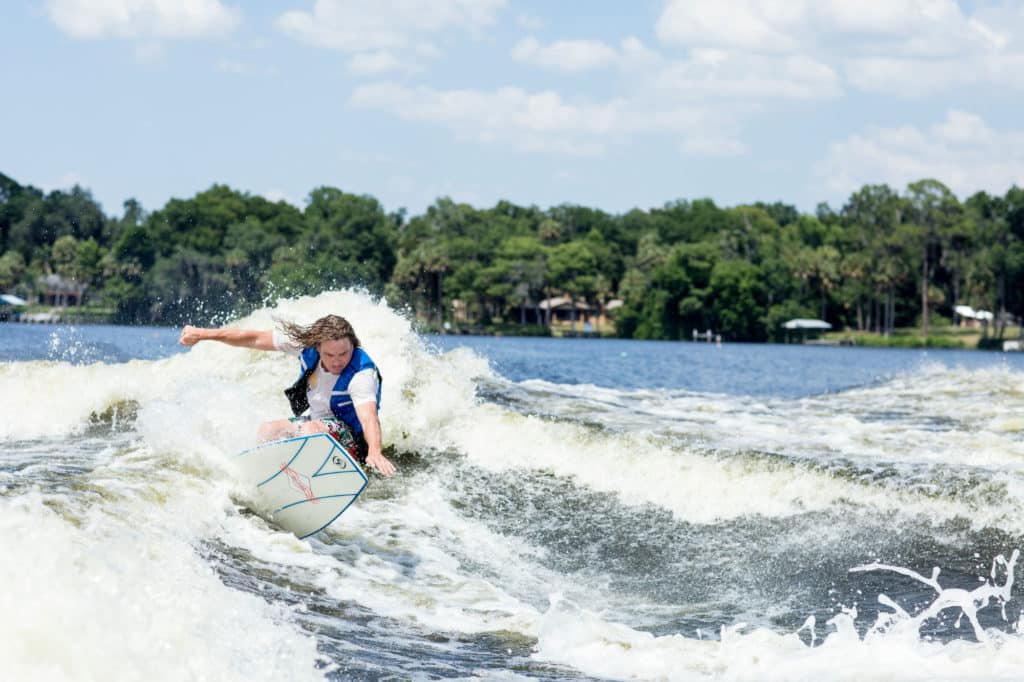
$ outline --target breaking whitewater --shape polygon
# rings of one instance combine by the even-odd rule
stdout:
[[[276,303],[231,324],[265,329],[281,318],[305,323],[331,311],[348,317],[384,375],[382,415],[386,444],[401,472],[392,479],[372,478],[366,494],[325,532],[302,542],[245,510],[229,456],[255,443],[256,426],[288,409],[281,390],[295,378],[294,359],[207,343],[184,353],[173,329],[0,325],[0,659],[9,680],[635,679],[640,680],[1020,680],[1024,663],[1018,550],[1024,543],[1024,357],[981,353],[556,339],[480,339],[418,336],[407,318],[364,294],[345,291]]]

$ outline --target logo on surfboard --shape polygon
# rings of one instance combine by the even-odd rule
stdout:
[[[280,470],[288,476],[290,485],[295,490],[302,493],[310,503],[316,504],[318,501],[312,489],[311,482],[308,477],[294,470],[286,463],[282,462]]]

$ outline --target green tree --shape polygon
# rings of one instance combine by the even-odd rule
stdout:
[[[652,222],[657,226],[660,239],[668,244],[698,242],[718,233],[729,219],[726,212],[716,206],[712,200],[706,198],[692,201],[678,200],[666,203],[661,209],[655,209],[651,211]]]
[[[519,308],[520,324],[526,324],[526,311],[531,305],[535,312],[535,319],[540,320],[539,302],[543,294],[548,267],[547,262],[547,250],[538,237],[530,235],[517,235],[505,239],[498,248],[496,263],[501,278],[508,283],[510,289],[507,298]]]
[[[551,250],[548,262],[552,290],[563,292],[569,296],[571,303],[571,329],[575,329],[576,315],[576,304],[580,299],[591,300],[595,291],[597,259],[589,244],[582,240],[576,240],[554,246]]]
[[[888,186],[884,185],[866,185],[850,196],[839,216],[844,229],[840,244],[845,256],[843,269],[848,278],[845,288],[848,302],[856,310],[856,325],[858,330],[874,328],[887,334],[891,327],[895,306],[895,288],[899,282],[899,268],[894,261],[902,258],[904,240],[896,234],[908,211],[907,202]],[[875,314],[880,308],[885,314]]]
[[[66,279],[71,280],[79,280],[79,274],[77,268],[78,241],[73,235],[64,235],[56,240],[51,247],[52,252],[51,263],[57,274]]]
[[[14,289],[17,284],[21,282],[26,270],[26,264],[24,258],[19,251],[11,250],[4,253],[0,257],[0,291],[9,291]]]
[[[387,214],[377,200],[370,196],[349,194],[331,187],[321,187],[312,191],[304,213],[307,226],[321,243],[321,250],[329,252],[337,267],[333,268],[337,280],[379,291],[391,275],[396,263],[397,216]]]
[[[181,322],[198,318],[214,319],[223,311],[231,310],[234,296],[229,278],[226,274],[223,259],[218,255],[205,254],[180,245],[170,256],[159,259],[146,277],[148,299],[153,299],[149,313],[150,320]]]
[[[741,259],[730,259],[717,262],[713,268],[708,290],[708,300],[712,308],[717,330],[725,337],[745,341],[763,341],[767,336],[764,319],[765,301],[761,270],[758,266]]]
[[[929,332],[929,317],[931,302],[929,295],[936,266],[941,254],[941,246],[947,233],[958,220],[961,208],[957,199],[947,187],[936,180],[928,179],[911,183],[907,189],[907,197],[909,204],[909,221],[916,229],[920,253],[921,335],[926,338]]]

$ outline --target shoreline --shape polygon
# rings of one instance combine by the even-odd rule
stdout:
[[[904,349],[920,349],[1013,352],[1024,350],[1024,328],[1008,327],[1002,338],[984,337],[978,329],[940,327],[923,339],[916,328],[899,328],[887,336],[872,332],[849,330],[830,332],[808,339],[752,342],[723,339],[710,340],[685,338],[677,340],[655,339],[628,339],[638,341],[648,340],[717,345],[730,344],[763,343],[771,345],[803,345],[808,346]],[[514,325],[486,328],[436,330],[426,325],[417,325],[419,334],[456,337],[511,337],[585,339],[622,339],[604,330],[571,330],[555,327],[542,330],[536,325],[528,325],[528,329],[517,329]],[[78,313],[58,310],[58,311],[26,313],[0,320],[0,325],[9,324],[23,326],[91,326],[177,328],[178,324],[125,325],[110,321],[105,314]]]

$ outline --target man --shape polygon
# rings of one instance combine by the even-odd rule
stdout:
[[[269,330],[215,329],[184,326],[178,343],[190,347],[203,340],[213,340],[233,346],[267,351],[278,350],[300,358],[302,372],[298,381],[285,391],[297,418],[269,421],[260,426],[259,437],[263,442],[302,435],[328,433],[343,443],[346,428],[355,441],[355,456],[385,476],[391,476],[397,469],[381,452],[381,431],[378,415],[381,385],[381,376],[375,364],[360,346],[359,340],[349,322],[338,315],[327,315],[306,327],[284,321],[279,329]]]

